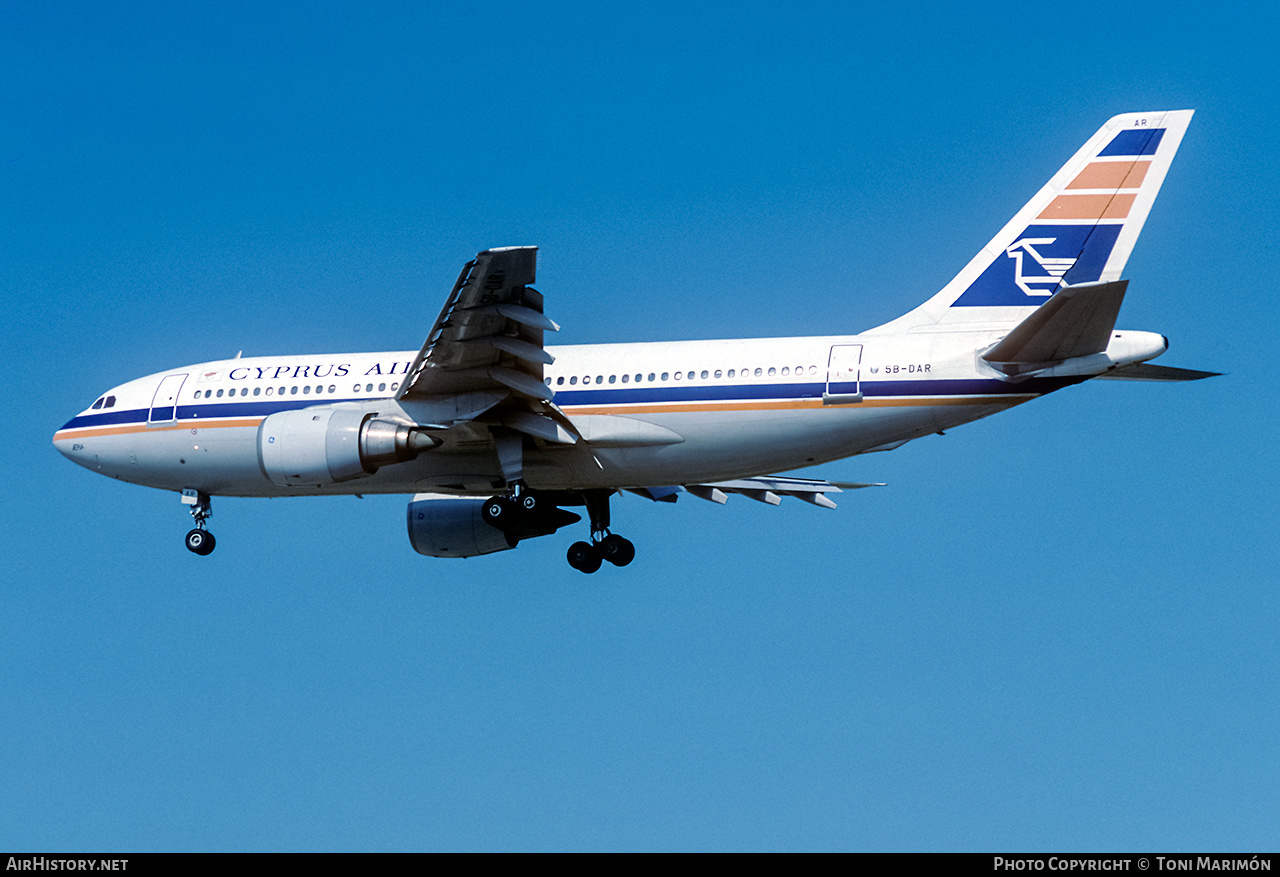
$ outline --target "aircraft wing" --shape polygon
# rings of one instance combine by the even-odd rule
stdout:
[[[780,505],[782,496],[790,496],[826,508],[836,508],[836,504],[826,495],[852,489],[886,486],[882,483],[836,482],[774,475],[726,481],[658,488],[643,488],[631,490],[637,494],[656,501],[674,502],[679,492],[686,492],[703,499],[722,504],[726,502],[728,494],[739,494],[770,505]]]
[[[544,383],[543,366],[555,361],[543,346],[544,331],[557,331],[560,327],[543,314],[543,296],[529,285],[535,282],[537,247],[509,247],[483,251],[466,264],[395,399],[399,401],[429,400],[469,393],[488,393],[504,399],[486,414],[486,420],[551,441],[573,444],[577,440],[576,429],[552,402],[554,391]]]

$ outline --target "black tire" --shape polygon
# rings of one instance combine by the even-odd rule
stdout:
[[[619,567],[627,566],[635,558],[635,547],[630,541],[616,534],[610,534],[600,543],[600,551],[604,559]]]
[[[485,522],[498,529],[505,531],[509,528],[515,516],[514,507],[510,500],[502,497],[493,497],[486,501],[482,509],[482,517]]]
[[[594,545],[582,541],[573,543],[568,550],[567,559],[571,567],[585,573],[593,573],[600,569],[602,561],[601,551]]]
[[[188,550],[200,556],[206,556],[214,550],[216,541],[212,533],[201,529],[193,529],[185,536],[185,544]]]

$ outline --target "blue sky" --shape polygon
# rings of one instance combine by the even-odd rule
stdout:
[[[1277,120],[1274,4],[1088,4],[1011,8],[647,4],[620,10],[602,4],[132,4],[69,4],[9,5],[0,14],[0,274],[12,415],[4,419],[0,709],[0,848],[43,850],[583,849],[1274,850],[1280,818],[1276,390]],[[564,343],[858,332],[901,314],[939,289],[1107,118],[1122,111],[1198,110],[1126,273],[1131,282],[1119,325],[1170,336],[1163,363],[1230,373],[1192,385],[1090,383],[908,447],[822,467],[823,477],[889,482],[845,497],[835,513],[801,504],[614,501],[614,525],[639,547],[632,566],[585,577],[565,565],[566,533],[460,563],[414,555],[404,532],[404,497],[214,501],[218,551],[200,560],[180,544],[189,521],[176,496],[98,478],[55,453],[50,434],[109,385],[178,365],[235,355],[418,348],[462,262],[486,246],[539,244],[539,284]]]

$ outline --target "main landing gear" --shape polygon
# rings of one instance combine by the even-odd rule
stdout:
[[[585,491],[583,496],[590,519],[592,543],[580,541],[570,546],[567,553],[567,560],[571,567],[585,573],[593,573],[600,569],[602,562],[607,561],[619,567],[628,565],[635,558],[635,546],[624,537],[609,532],[609,498],[611,491]]]
[[[535,494],[517,485],[510,497],[504,496],[495,496],[486,501],[481,513],[485,522],[498,529],[511,534],[523,519],[529,519],[539,512],[541,504]]]
[[[573,568],[586,573],[596,573],[605,561],[619,567],[628,565],[635,558],[635,547],[628,539],[609,531],[609,490],[592,490],[579,493],[530,491],[522,482],[513,482],[507,495],[496,495],[486,500],[481,509],[481,516],[485,522],[503,532],[509,545],[514,548],[520,540],[549,534],[562,527],[580,520],[580,516],[559,507],[563,505],[585,505],[590,518],[591,542],[577,541],[568,549],[567,560]]]
[[[186,534],[185,543],[188,550],[198,555],[206,556],[214,550],[216,541],[212,533],[208,531],[206,522],[212,513],[210,496],[194,489],[183,489],[182,494],[182,504],[192,506],[189,510],[197,526]]]
[[[484,502],[481,508],[481,517],[486,523],[502,532],[509,547],[515,548],[521,540],[551,534],[560,528],[579,521],[581,516],[560,508],[553,498],[531,491],[521,481],[511,485],[509,494],[494,496]]]

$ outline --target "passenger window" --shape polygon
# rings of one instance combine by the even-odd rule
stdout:
[[[674,379],[678,381],[679,379],[680,381],[682,372],[675,372],[674,375]]]
[[[224,392],[223,389],[218,389],[216,395],[219,399],[220,398],[222,397]]]
[[[386,386],[385,382],[383,383],[379,383],[378,387],[378,391],[381,392],[385,392]]]
[[[106,400],[101,397],[95,401],[91,407],[91,410],[97,410],[101,409],[105,401]]]
[[[334,385],[330,385],[328,389],[328,393],[332,394],[336,393],[336,386]]]
[[[266,395],[269,396],[273,394],[273,389],[275,389],[271,387],[267,387],[266,390]]]
[[[289,389],[290,395],[296,395],[298,392],[298,386],[294,385]]]
[[[597,375],[595,379],[595,384],[599,384],[603,383],[603,376],[599,375]]]
[[[623,384],[624,383],[629,383],[629,379],[630,375],[624,374],[621,379]]]
[[[558,377],[556,382],[558,386],[560,386],[564,385],[565,381],[564,377],[562,376]]]
[[[662,381],[666,381],[669,379],[668,374],[670,373],[664,372],[661,375],[661,379]]]
[[[735,370],[730,368],[727,372],[727,377],[731,379],[735,377]]]
[[[303,388],[303,394],[309,394],[311,389],[309,385],[305,385]]]
[[[790,370],[789,367],[783,367],[781,373],[784,377],[785,376],[789,375]]]
[[[551,384],[551,377],[550,379],[549,377],[544,379],[544,383],[548,386],[552,385]]]
[[[608,381],[611,385],[612,384],[616,383],[616,375],[610,375]]]
[[[757,376],[761,376],[762,374],[762,369],[758,367],[754,369],[754,375]]]
[[[372,392],[373,390],[373,385],[374,384],[370,383],[366,385],[366,392]]]
[[[249,391],[247,387],[241,389],[240,394],[242,396],[247,396]]]
[[[569,382],[570,385],[576,385],[578,380],[577,376],[571,376]]]
[[[395,392],[398,388],[398,382],[395,382],[391,384],[391,391]]]
[[[260,395],[261,393],[261,387],[255,387],[253,391],[253,394],[255,397]]]
[[[702,370],[701,373],[701,378],[705,380],[709,377],[709,372],[706,370]]]
[[[655,379],[655,373],[649,373],[648,377],[648,381],[652,383]]]
[[[771,376],[775,376],[776,374],[776,368],[774,367],[769,367],[768,371],[768,375]]]
[[[817,370],[816,366],[811,365],[809,368],[809,373],[811,374],[815,374]]]

